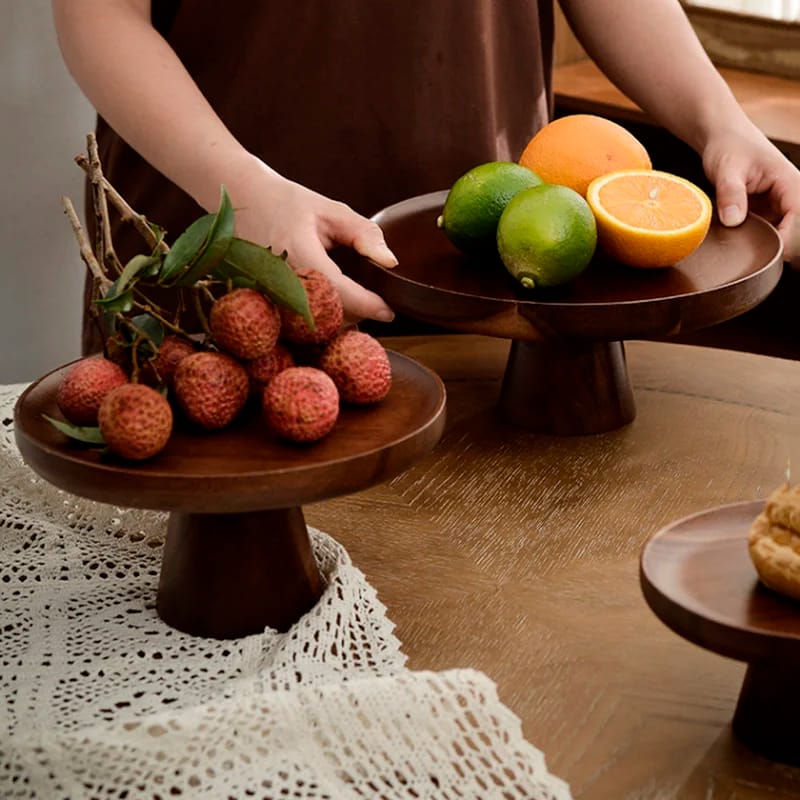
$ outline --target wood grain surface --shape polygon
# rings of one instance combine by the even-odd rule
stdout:
[[[603,435],[569,437],[538,435],[502,422],[496,407],[509,341],[462,334],[385,339],[385,344],[436,370],[446,381],[449,417],[443,438],[431,454],[392,481],[355,494],[306,506],[306,520],[339,540],[378,591],[413,669],[477,668],[497,682],[500,699],[520,717],[526,738],[544,751],[549,768],[570,782],[575,797],[620,800],[676,798],[683,800],[781,800],[800,796],[800,771],[757,756],[732,737],[730,724],[745,669],[743,664],[692,644],[665,626],[646,605],[639,586],[638,560],[646,539],[675,519],[718,505],[762,498],[784,479],[788,459],[800,469],[800,363],[749,354],[664,343],[628,341],[626,351],[638,412],[632,424]]]
[[[719,67],[719,71],[736,98],[752,121],[781,149],[795,160],[800,156],[800,80],[728,67]],[[635,122],[654,124],[651,118],[637,105],[616,88],[590,59],[558,65],[554,72],[554,91],[556,105],[572,113],[592,113]]]

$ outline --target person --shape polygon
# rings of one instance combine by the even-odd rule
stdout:
[[[369,216],[386,205],[416,194],[445,188],[470,167],[488,160],[516,160],[529,139],[552,115],[553,0],[481,0],[393,1],[229,0],[223,5],[212,0],[52,0],[55,25],[65,64],[98,113],[97,138],[106,176],[133,208],[176,235],[204,211],[215,210],[224,184],[236,209],[236,234],[286,252],[293,267],[322,269],[335,283],[350,319],[390,321],[394,313],[380,297],[346,276],[329,255],[334,246],[348,247],[390,269],[397,261]],[[563,13],[586,51],[615,84],[655,120],[701,155],[722,224],[735,226],[744,221],[750,196],[766,200],[783,239],[787,261],[800,253],[800,173],[749,120],[701,46],[678,0],[559,0]],[[119,224],[113,232],[118,253],[141,252],[137,232]],[[97,348],[86,328],[84,350]]]

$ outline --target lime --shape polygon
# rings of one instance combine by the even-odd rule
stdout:
[[[449,191],[441,215],[437,220],[437,224],[457,248],[467,254],[496,253],[496,231],[499,218],[509,201],[520,191],[543,183],[537,174],[528,168],[514,162],[494,161],[476,166],[458,178]]]
[[[577,277],[589,265],[597,244],[597,231],[595,218],[586,200],[577,191],[561,185],[543,184],[520,192],[509,202],[500,219],[497,230],[497,250],[507,270],[526,288],[546,288],[562,285]]]

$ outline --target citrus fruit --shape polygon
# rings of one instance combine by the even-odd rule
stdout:
[[[519,163],[535,171],[545,182],[568,186],[585,196],[589,183],[598,176],[621,169],[648,169],[652,167],[651,159],[644,145],[622,126],[602,117],[588,114],[574,114],[555,119],[538,131],[528,143],[519,159]]]
[[[595,179],[589,186],[587,200],[596,218],[599,244],[614,259],[630,266],[647,268],[673,265],[690,254],[702,243],[709,229],[712,213],[712,204],[705,192],[688,180],[670,173],[653,170],[621,170]]]
[[[500,218],[497,230],[497,246],[500,257],[507,270],[525,287],[530,289],[554,287],[568,282],[576,277],[588,266],[596,247],[597,234],[594,216],[585,199],[572,189],[560,185],[542,184],[519,192],[509,203]]]
[[[486,254],[495,252],[497,223],[506,205],[520,190],[541,184],[541,178],[529,169],[514,162],[496,161],[481,164],[471,169],[456,180],[449,191],[441,214],[437,220],[437,224],[457,248],[468,254]]]

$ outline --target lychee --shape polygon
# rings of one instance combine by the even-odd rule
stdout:
[[[314,329],[310,327],[302,316],[285,308],[280,309],[282,324],[280,336],[288,342],[299,344],[314,344],[328,341],[335,336],[342,324],[344,315],[341,298],[330,280],[322,273],[316,270],[298,270],[297,274],[305,289],[311,315],[314,322]]]
[[[319,365],[333,380],[343,401],[356,404],[370,404],[382,400],[390,391],[392,379],[391,366],[386,350],[380,342],[369,334],[350,328],[336,336],[327,346],[320,359]]]
[[[293,355],[285,345],[278,343],[266,355],[243,363],[250,378],[252,388],[257,390],[266,386],[273,377],[288,367],[295,366],[295,361]]]
[[[278,338],[281,322],[280,313],[277,306],[264,294],[253,288],[239,288],[225,294],[215,301],[211,308],[209,319],[209,325],[215,344],[222,350],[242,360],[250,360],[263,356],[273,348]]]
[[[196,352],[197,348],[190,340],[174,335],[167,335],[163,340],[156,356],[150,363],[154,381],[171,387],[175,371],[178,365],[183,358]]]
[[[172,409],[166,398],[154,388],[141,383],[128,383],[117,387],[107,394],[101,403],[98,414],[98,424],[105,443],[111,451],[122,458],[139,461],[150,458],[164,449],[171,435],[173,423]]]
[[[124,370],[116,363],[103,357],[91,356],[79,360],[69,368],[62,378],[56,392],[56,402],[61,412],[68,422],[81,426],[97,426],[97,416],[100,405],[105,396],[113,389],[128,382],[128,377]]]
[[[189,420],[208,430],[219,429],[231,423],[243,408],[249,395],[249,377],[243,365],[228,355],[214,351],[199,351],[182,359],[176,369],[173,379],[173,390],[178,404]]]
[[[262,409],[268,425],[280,437],[297,443],[308,443],[317,441],[329,433],[336,423],[339,411],[339,396],[335,385],[330,377],[320,370],[312,367],[290,367],[277,374],[265,388],[262,399]]]

